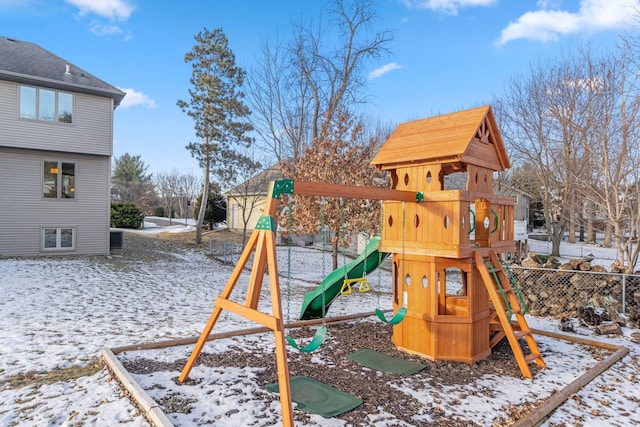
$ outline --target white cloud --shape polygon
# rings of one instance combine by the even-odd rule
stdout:
[[[581,0],[579,9],[577,13],[556,9],[546,9],[553,3],[546,1],[537,2],[543,9],[526,13],[503,29],[497,44],[502,45],[514,40],[523,39],[542,41],[557,41],[561,35],[573,34],[579,32],[594,32],[620,28],[627,24],[632,16],[640,10],[640,0]]]
[[[369,73],[368,77],[369,81],[377,78],[391,71],[405,68],[407,67],[399,65],[394,62],[385,65],[374,70]]]
[[[124,32],[119,26],[115,25],[104,25],[95,21],[91,26],[90,29],[91,32],[99,36],[112,35],[118,35]]]
[[[457,14],[459,9],[462,9],[467,7],[482,6],[488,6],[497,2],[497,0],[403,0],[404,4],[409,8],[424,9],[428,9],[453,15]]]
[[[126,95],[120,105],[120,109],[127,109],[127,108],[139,105],[143,105],[149,108],[156,108],[157,106],[156,102],[143,93],[130,88],[117,88],[126,93]]]
[[[93,21],[90,27],[90,31],[94,34],[98,36],[123,35],[123,39],[128,42],[132,37],[130,31],[123,30],[120,26],[112,24],[105,25],[97,21]]]
[[[135,8],[125,0],[65,0],[69,3],[79,8],[80,10],[80,16],[83,16],[92,13],[99,16],[113,20],[118,20],[122,21],[127,20]]]

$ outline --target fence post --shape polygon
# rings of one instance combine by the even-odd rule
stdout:
[[[622,285],[622,313],[625,314],[626,314],[626,276],[628,276],[624,273],[623,272]]]

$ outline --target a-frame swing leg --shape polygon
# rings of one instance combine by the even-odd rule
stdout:
[[[272,310],[273,316],[276,320],[276,326],[274,330],[276,351],[276,358],[281,405],[283,421],[284,426],[293,426],[293,408],[291,396],[291,390],[286,347],[286,341],[279,283],[279,276],[277,265],[275,247],[275,241],[273,233],[266,235],[267,244],[267,248],[273,248],[267,251],[268,264],[270,283],[270,290],[272,298]]]
[[[192,368],[200,354],[220,315],[222,310],[221,306],[215,305],[213,311],[192,352],[179,377],[179,381],[183,382],[187,379]],[[220,298],[228,299],[231,294],[256,245],[258,238],[258,232],[257,230],[252,233],[248,242],[225,287],[220,295]]]
[[[272,198],[268,198],[265,208],[265,216],[261,217],[234,270],[221,295],[216,299],[214,309],[179,378],[182,383],[188,376],[221,313],[222,309],[227,310],[267,327],[274,331],[278,377],[282,415],[282,425],[288,427],[293,427],[293,409],[285,338],[276,254],[275,235],[275,221],[273,217],[278,203]],[[254,249],[255,253],[247,295],[244,305],[231,301],[229,298]],[[258,307],[264,275],[268,268],[272,306],[272,316],[258,311]],[[269,194],[273,194],[271,186]]]

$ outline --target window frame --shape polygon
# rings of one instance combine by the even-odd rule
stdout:
[[[76,251],[76,226],[43,226],[41,229],[41,250],[45,252]],[[47,240],[46,235],[47,230],[55,230],[56,236],[56,247],[47,247],[46,244]],[[61,246],[63,242],[63,230],[71,230],[71,247],[66,247]]]
[[[76,198],[77,161],[65,160],[43,159],[41,163],[41,169],[42,199],[45,200],[75,200]],[[45,180],[47,176],[46,168],[47,164],[51,164],[56,163],[55,182],[55,186],[56,192],[55,196],[47,196],[48,193],[45,192]],[[65,169],[64,165],[73,165],[73,175],[72,185],[68,193],[72,195],[69,198],[64,196],[67,192],[64,191],[65,177],[63,172]]]
[[[18,119],[23,120],[45,123],[49,123],[65,125],[74,125],[75,105],[75,94],[72,92],[36,86],[19,84],[18,87]],[[40,108],[41,100],[41,91],[51,92],[54,94],[53,99],[53,109],[52,116],[50,120],[42,117],[42,113]],[[34,89],[35,93],[35,101],[33,116],[23,116],[23,95],[22,88]],[[64,111],[60,111],[62,106],[60,96],[61,94],[70,96],[70,106],[71,110],[70,121],[60,120],[66,116],[60,114],[65,112]]]

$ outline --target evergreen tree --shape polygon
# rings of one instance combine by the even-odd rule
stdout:
[[[119,157],[115,157],[113,162],[112,181],[112,187],[111,191],[114,199],[123,202],[132,202],[141,207],[142,210],[150,213],[150,209],[155,203],[155,194],[152,181],[152,174],[147,174],[148,166],[142,160],[140,155],[134,156],[126,153]]]
[[[210,174],[225,167],[225,158],[239,146],[251,144],[252,140],[247,134],[253,129],[246,119],[250,114],[250,110],[243,102],[244,94],[242,87],[246,73],[235,64],[235,56],[229,47],[227,39],[221,28],[210,31],[205,28],[194,37],[197,43],[185,56],[184,61],[192,65],[192,76],[190,80],[192,87],[189,91],[189,101],[179,100],[176,104],[193,119],[196,137],[201,141],[189,143],[186,147],[199,162],[203,170],[203,204],[207,205],[207,199],[209,194]],[[201,230],[204,219],[204,210],[201,210],[197,218],[196,243],[201,243]]]

